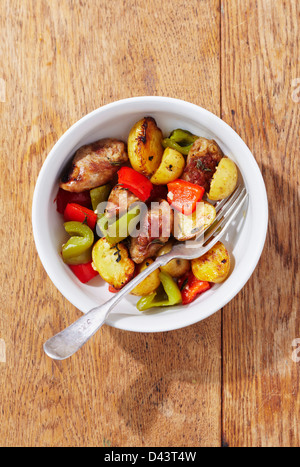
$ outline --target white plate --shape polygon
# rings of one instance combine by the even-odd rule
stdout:
[[[58,180],[64,167],[80,146],[105,137],[114,137],[127,141],[128,133],[135,122],[145,116],[153,116],[166,137],[172,129],[183,128],[201,136],[215,139],[226,155],[233,159],[239,168],[249,195],[248,204],[223,240],[233,256],[234,267],[230,275],[224,283],[215,285],[194,302],[187,306],[178,306],[157,310],[153,313],[142,314],[134,307],[138,299],[132,296],[125,297],[110,315],[107,324],[116,328],[139,332],[156,332],[173,330],[190,325],[206,318],[225,306],[243,287],[253,272],[261,255],[266,236],[268,220],[268,205],[264,181],[255,159],[246,145],[233,129],[216,116],[204,109],[187,102],[171,98],[147,96],[127,99],[115,102],[102,107],[85,116],[71,127],[58,141],[49,154],[40,172],[36,185],[33,199],[32,214],[33,231],[37,250],[42,263],[51,280],[60,291],[70,302],[84,313],[107,300],[111,295],[108,291],[108,286],[98,277],[86,284],[82,284],[62,261],[58,253],[65,236],[62,217],[56,210],[55,198],[58,190]]]

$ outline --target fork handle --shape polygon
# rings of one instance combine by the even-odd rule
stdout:
[[[168,263],[172,257],[171,252],[158,258],[152,264],[134,278],[109,300],[102,305],[94,308],[82,316],[68,327],[49,339],[44,345],[44,350],[47,355],[53,359],[58,360],[63,360],[71,356],[83,346],[97,331],[104,323],[108,315],[124,296],[132,290],[145,278],[158,268]]]

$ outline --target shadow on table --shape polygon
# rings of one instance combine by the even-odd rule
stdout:
[[[140,333],[126,332],[113,328],[108,328],[116,346],[120,347],[136,360],[138,365],[142,363],[140,375],[124,389],[118,402],[117,409],[127,426],[135,433],[145,434],[157,421],[157,417],[162,416],[165,422],[174,419],[184,422],[184,420],[192,422],[188,417],[200,417],[203,404],[213,405],[216,400],[208,401],[211,395],[219,397],[221,380],[221,369],[220,314],[217,313],[206,320],[183,329],[160,333]]]

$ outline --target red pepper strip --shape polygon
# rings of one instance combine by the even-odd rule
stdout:
[[[114,293],[116,293],[120,291],[119,289],[116,289],[111,285],[110,284],[108,288],[109,292]]]
[[[197,204],[202,198],[205,191],[203,187],[180,179],[176,180],[168,184],[168,194],[167,198],[170,205],[175,209],[186,215],[190,215],[196,210]]]
[[[210,283],[205,281],[201,281],[197,279],[191,271],[190,271],[178,279],[178,286],[181,291],[182,299],[182,304],[185,305],[190,303],[196,299],[198,295],[204,292],[210,288]]]
[[[82,206],[89,208],[91,207],[91,203],[90,192],[86,191],[78,193],[69,192],[60,188],[59,189],[56,198],[54,201],[57,205],[57,210],[60,214],[64,214],[65,209],[68,203],[76,203]]]
[[[73,265],[69,265],[69,266],[72,271],[82,283],[86,283],[90,281],[93,278],[99,275],[99,273],[93,269],[92,265],[92,261],[89,262],[85,264]]]
[[[64,212],[64,218],[66,222],[71,221],[84,222],[93,230],[95,227],[97,220],[97,215],[92,210],[75,203],[69,203],[66,207],[65,211]]]
[[[145,202],[150,196],[153,186],[148,178],[142,174],[129,167],[122,167],[118,172],[118,183],[129,190],[135,195],[142,201]]]

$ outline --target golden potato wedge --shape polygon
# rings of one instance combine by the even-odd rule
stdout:
[[[133,169],[149,177],[151,177],[158,168],[161,162],[164,149],[162,143],[163,136],[162,132],[158,127],[155,120],[151,117],[144,117],[133,126],[128,137],[128,156]]]
[[[183,172],[185,165],[185,159],[183,155],[179,152],[171,148],[166,148],[163,153],[162,159],[160,164],[158,168],[150,179],[153,184],[158,185],[165,185],[172,181],[173,181],[180,177]]]
[[[182,241],[190,240],[201,234],[206,229],[212,224],[215,219],[216,215],[216,211],[214,206],[204,200],[197,204],[197,209],[190,215],[185,215],[178,211],[174,211],[174,230],[173,235],[177,240]]]
[[[159,268],[154,271],[146,278],[131,291],[132,296],[133,295],[140,296],[144,296],[148,295],[156,290],[159,286],[161,281],[160,280],[159,275],[160,271]],[[153,260],[149,258],[149,259],[144,260],[144,262],[139,265],[138,266],[137,272],[138,274],[144,270],[153,263]]]
[[[177,258],[179,259],[174,259],[170,261],[167,265],[160,267],[161,271],[169,273],[173,278],[178,278],[182,276],[187,272],[190,270],[190,261],[185,259],[183,259]],[[173,245],[172,241],[169,241],[158,251],[157,256],[161,256],[170,252]]]
[[[121,243],[113,246],[104,238],[100,238],[95,244],[92,251],[92,260],[94,269],[97,270],[102,278],[116,289],[120,289],[133,278],[135,269],[135,265],[129,256],[127,248]]]
[[[228,252],[226,248],[222,242],[217,242],[215,246],[210,249],[207,253],[199,258],[191,260],[191,265],[193,273],[198,280],[211,282],[216,283],[223,282],[229,274],[230,266],[230,257]]]
[[[236,165],[232,160],[227,157],[223,157],[217,167],[216,171],[213,176],[211,182],[208,197],[211,200],[220,200],[225,198],[229,196],[234,190],[237,184],[238,175],[238,171]]]

